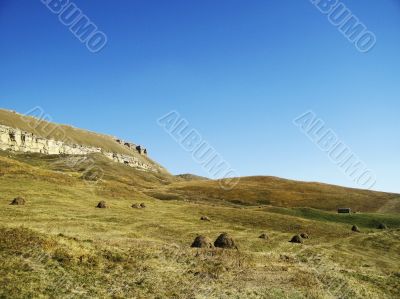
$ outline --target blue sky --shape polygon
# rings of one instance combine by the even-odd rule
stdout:
[[[365,0],[343,1],[351,10],[377,37],[377,44],[369,53],[361,53],[307,0],[269,0],[137,1],[73,1],[108,36],[108,43],[101,52],[93,54],[38,0],[0,0],[0,106],[22,112],[39,105],[57,122],[118,136],[149,147],[150,156],[175,173],[208,174],[155,122],[159,117],[175,109],[242,175],[270,175],[306,181],[316,181],[357,187],[324,153],[293,125],[292,119],[311,109],[377,174],[377,190],[400,192],[398,181],[400,137],[400,97],[400,2],[396,0]]]

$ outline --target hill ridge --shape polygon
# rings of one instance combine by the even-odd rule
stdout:
[[[0,149],[21,152],[39,153],[49,155],[53,154],[58,155],[66,154],[73,155],[87,155],[93,153],[101,153],[115,162],[124,164],[128,166],[148,171],[157,172],[167,172],[167,170],[157,163],[147,157],[147,149],[111,136],[93,132],[65,125],[61,125],[31,116],[25,116],[16,112],[0,109]]]

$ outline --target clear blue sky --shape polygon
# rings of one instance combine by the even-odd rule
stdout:
[[[177,110],[243,175],[270,175],[308,181],[318,181],[348,186],[357,186],[291,123],[294,118],[309,109],[315,111],[377,175],[376,189],[399,192],[400,138],[400,3],[396,0],[366,0],[342,1],[377,35],[377,46],[367,54],[359,53],[308,0],[261,0],[145,1],[141,0],[109,1],[74,1],[78,6],[108,37],[108,45],[100,53],[92,54],[72,34],[39,0],[0,0],[0,107],[24,112],[35,106],[41,106],[57,122],[115,135],[147,146],[151,156],[174,173],[207,174],[156,123],[157,118],[171,110]]]

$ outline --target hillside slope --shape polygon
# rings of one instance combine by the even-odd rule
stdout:
[[[108,160],[100,155],[89,156],[105,173],[98,181],[86,181],[84,162],[81,168],[69,168],[68,157],[0,152],[0,298],[62,298],[70,296],[81,298],[335,298],[340,296],[348,298],[398,298],[400,294],[400,218],[398,214],[382,214],[366,213],[343,215],[319,210],[248,206],[227,204],[221,200],[211,201],[158,200],[148,195],[155,188],[173,190],[179,187],[186,191],[187,185],[171,175],[142,172]],[[193,249],[189,246],[199,233],[215,240],[221,232],[231,233],[239,250]],[[270,178],[246,178],[238,187],[244,189],[268,183],[280,188],[284,182]],[[288,243],[292,236],[305,231],[311,237],[302,244]],[[23,196],[26,200],[25,206],[12,206],[9,201],[16,196]],[[106,200],[108,209],[95,209],[100,200]],[[386,223],[390,229],[377,231],[376,227],[379,222]],[[146,209],[130,208],[133,203],[145,203]],[[355,233],[350,230],[352,224],[357,224],[362,233]],[[190,193],[195,198],[207,198],[200,189],[199,193]],[[268,240],[258,238],[263,231],[267,233]],[[211,221],[201,221],[200,216],[208,215]],[[211,183],[196,181],[195,185]]]
[[[153,165],[162,170],[158,177],[169,184],[157,184],[152,179],[143,192],[158,199],[182,199],[194,201],[209,201],[222,204],[234,204],[247,206],[268,205],[284,207],[308,207],[332,211],[340,207],[350,207],[353,211],[376,212],[400,212],[400,195],[387,193],[346,188],[325,184],[300,182],[272,177],[247,177],[241,178],[238,185],[231,190],[225,190],[221,188],[219,182],[192,175],[180,175],[173,177],[161,166],[146,156],[138,153],[117,142],[115,137],[96,133],[67,126],[51,123],[32,117],[26,116],[7,110],[0,110],[0,124],[27,131],[39,136],[55,139],[65,137],[78,144],[94,147],[99,147],[107,151],[130,155]],[[118,167],[119,170],[113,170],[113,178],[119,181],[135,180],[135,176],[143,178],[148,175],[135,171],[131,171],[125,167]],[[112,170],[114,163],[109,163],[97,155],[95,169],[100,169],[101,175],[110,176],[103,168]],[[42,157],[42,159],[33,159],[33,161],[49,161]],[[25,158],[26,163],[31,163],[30,158]],[[64,164],[68,163],[68,158],[64,158]],[[120,175],[115,175],[118,171]],[[140,178],[138,182],[143,182]]]
[[[199,181],[199,180],[175,183],[155,190],[148,194],[161,199],[167,198],[182,199],[197,201],[210,201],[214,203],[228,203],[247,206],[270,205],[284,207],[309,207],[313,208],[333,211],[341,207],[350,207],[353,211],[372,212],[400,212],[400,195],[396,194],[349,188],[319,183],[311,183],[288,180],[274,177],[246,177],[241,178],[237,186],[231,190],[226,190],[222,189],[219,182],[208,180]]]
[[[4,125],[12,128],[16,128],[33,134],[36,136],[47,139],[52,139],[85,146],[97,148],[100,148],[107,152],[132,156],[143,162],[148,163],[155,166],[163,172],[167,172],[167,170],[145,155],[141,155],[116,141],[116,137],[111,136],[80,129],[65,125],[58,124],[46,121],[45,116],[41,117],[45,119],[40,119],[30,116],[26,116],[12,111],[0,109],[0,125]]]
[[[346,188],[322,184],[298,182],[271,177],[243,177],[233,190],[223,190],[218,181],[203,180],[191,175],[174,176],[166,172],[146,172],[113,161],[98,152],[85,156],[36,154],[0,151],[0,298],[186,298],[355,298],[400,298],[400,240],[399,195]],[[223,232],[230,233],[237,246],[237,250],[224,250],[219,248],[201,249],[190,248],[194,238],[200,234],[214,240]],[[97,138],[96,134],[71,128],[70,134],[78,138]],[[339,215],[334,210],[340,206],[348,206],[363,213]],[[300,244],[290,243],[291,237],[303,233],[310,235]],[[91,145],[100,144],[107,147],[107,135],[98,140],[86,142]],[[23,197],[27,204],[15,206],[9,203],[16,197]],[[105,201],[107,209],[95,208],[100,201]],[[352,232],[352,225],[357,225],[361,232]],[[377,229],[380,224],[385,224],[387,229]],[[268,238],[260,239],[260,233],[266,234]]]

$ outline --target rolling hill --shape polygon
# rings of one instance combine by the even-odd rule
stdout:
[[[396,194],[355,189],[325,184],[301,182],[283,179],[275,177],[242,177],[237,186],[231,190],[225,190],[221,188],[218,181],[206,180],[194,180],[183,182],[174,183],[157,189],[149,194],[159,199],[168,198],[181,199],[240,205],[247,206],[263,206],[267,205],[285,207],[308,207],[330,211],[335,211],[341,207],[350,207],[353,211],[370,212],[400,212],[400,195]]]
[[[299,182],[272,177],[243,177],[237,186],[229,191],[221,189],[218,181],[206,180],[189,175],[173,176],[166,171],[158,173],[142,171],[110,160],[101,154],[91,154],[85,157],[0,151],[0,298],[58,298],[62,297],[83,298],[91,297],[104,298],[338,298],[398,298],[400,294],[400,236],[399,195],[395,194],[353,189],[323,184]],[[239,250],[207,249],[194,249],[189,247],[198,233],[214,240],[223,232],[229,233],[235,240]],[[110,148],[112,139],[82,130],[70,129],[77,142],[91,136],[86,144]],[[302,244],[288,243],[292,236],[305,232],[311,237]],[[335,209],[343,206],[350,207],[358,213],[345,215],[337,214]],[[26,200],[26,204],[19,206],[10,205],[11,200],[19,196]],[[23,126],[9,119],[0,122],[9,126]],[[96,205],[103,200],[109,208],[97,210]],[[146,208],[132,208],[133,204],[145,203]],[[387,224],[388,230],[376,229],[380,223]],[[361,233],[351,232],[352,225],[357,225]],[[267,233],[268,239],[259,239],[260,233]],[[206,215],[210,221],[199,220]],[[102,170],[94,175],[92,169]]]

